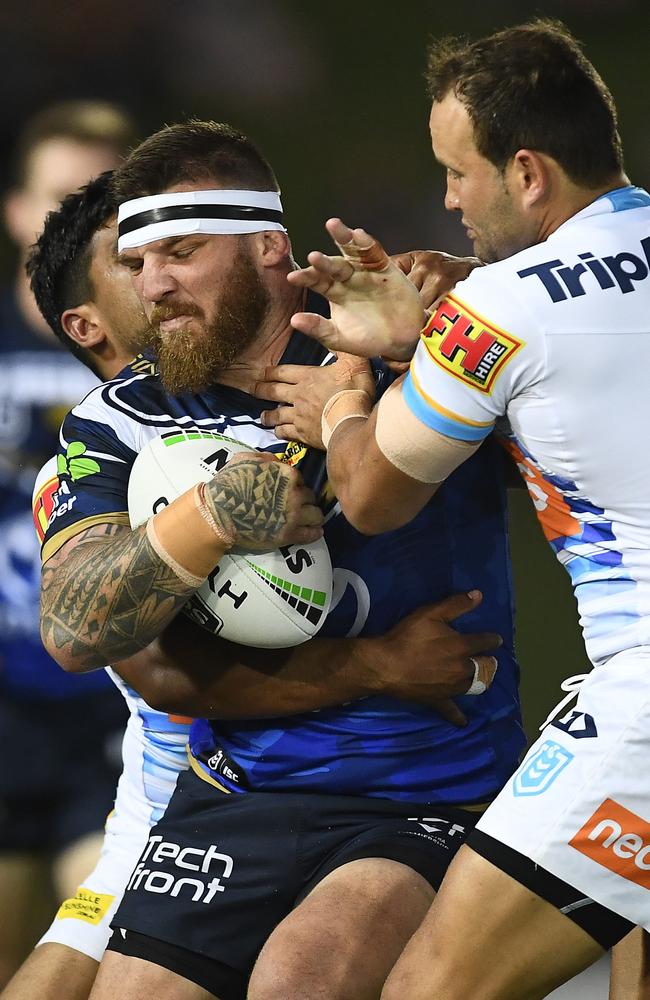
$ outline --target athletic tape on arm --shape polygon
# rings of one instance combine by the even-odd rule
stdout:
[[[422,423],[413,413],[404,401],[401,384],[391,386],[379,402],[375,432],[377,445],[388,461],[407,476],[419,482],[433,485],[443,481],[479,447],[481,442],[462,441],[448,437]]]

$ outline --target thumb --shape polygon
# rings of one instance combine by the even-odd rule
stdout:
[[[315,339],[332,350],[336,350],[336,328],[332,322],[316,314],[303,312],[297,312],[291,318],[291,326],[295,329]]]

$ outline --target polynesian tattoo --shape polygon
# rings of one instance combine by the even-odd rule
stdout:
[[[125,525],[101,524],[88,529],[76,537],[74,547],[65,546],[49,559],[43,567],[41,597],[41,633],[44,644],[52,652],[59,650],[76,661],[80,667],[93,668],[125,658],[145,647],[163,631],[196,589],[183,582],[158,556],[147,538],[145,524],[133,531]]]
[[[132,531],[127,525],[105,524],[95,525],[79,534],[73,547],[63,546],[43,567],[41,596],[41,636],[47,648],[72,658],[82,669],[101,666],[132,655],[145,647],[162,632],[197,589],[181,580],[169,566],[160,559],[147,538],[145,524]],[[206,487],[205,498],[217,526],[240,544],[231,551],[255,551],[270,550],[284,543],[291,477],[296,474],[287,466],[254,458],[235,462],[223,469]]]
[[[206,485],[205,499],[217,526],[226,537],[233,537],[237,540],[232,552],[272,550],[285,543],[284,532],[287,525],[287,506],[292,469],[275,461],[270,462],[251,458],[229,463]]]

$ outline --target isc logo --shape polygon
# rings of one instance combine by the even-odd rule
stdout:
[[[569,842],[571,846],[600,865],[645,888],[650,890],[650,823],[611,799],[606,799]]]

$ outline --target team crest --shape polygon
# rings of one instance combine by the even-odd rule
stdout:
[[[559,744],[552,741],[546,740],[535,754],[524,763],[513,779],[513,792],[516,797],[539,795],[546,791],[573,759],[573,755]]]
[[[485,393],[490,393],[498,374],[524,343],[490,323],[471,310],[459,300],[450,295],[445,298],[422,331],[423,341],[432,359],[441,367],[460,380]]]

